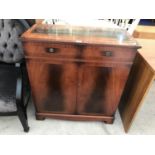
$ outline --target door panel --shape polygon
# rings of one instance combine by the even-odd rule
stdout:
[[[79,69],[79,80],[78,95],[77,99],[78,105],[77,109],[78,114],[105,115],[106,115],[110,116],[114,114],[119,103],[120,98],[129,72],[129,67],[125,66],[117,68],[113,67],[102,67],[96,66],[82,65]]]
[[[133,67],[131,69],[130,75],[127,82],[122,98],[119,106],[119,110],[120,114],[123,124],[126,133],[127,132],[128,132],[143,102],[143,100],[152,83],[154,79],[154,71],[146,61],[140,54],[137,54]]]
[[[49,112],[73,114],[75,111],[76,102],[77,78],[77,68],[75,64],[74,63],[70,63],[62,64],[60,62],[53,64],[39,62],[32,60],[34,61],[28,61],[27,65],[29,72],[29,77],[31,85],[33,97],[34,99],[34,103],[36,103],[37,112]]]

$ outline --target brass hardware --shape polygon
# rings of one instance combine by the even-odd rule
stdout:
[[[55,53],[56,51],[56,49],[54,48],[47,48],[46,52],[47,51],[49,53]]]
[[[111,57],[112,55],[112,51],[103,51],[102,54],[104,56]]]

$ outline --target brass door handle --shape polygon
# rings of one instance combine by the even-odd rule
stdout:
[[[51,53],[55,53],[56,52],[56,48],[48,48],[47,47],[46,52]]]
[[[113,53],[112,51],[103,51],[101,52],[103,56],[110,57],[112,57]]]

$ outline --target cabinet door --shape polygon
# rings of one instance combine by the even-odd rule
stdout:
[[[29,77],[31,85],[32,92],[33,98],[37,111],[38,112],[45,112],[62,113],[73,114],[75,111],[76,100],[77,88],[77,68],[75,64],[73,63],[66,63],[62,64],[61,62],[56,62],[56,61],[52,63],[51,61],[47,62],[40,62],[36,60],[28,60],[27,63]]]
[[[77,110],[78,114],[82,114],[87,115],[85,114],[92,115],[105,115],[112,116],[115,112],[120,100],[124,86],[128,76],[129,71],[129,67],[125,66],[119,67],[108,67],[96,66],[86,65],[82,65],[79,69],[79,82],[78,91],[77,104],[78,102]]]

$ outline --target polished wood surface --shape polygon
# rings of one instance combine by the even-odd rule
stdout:
[[[79,82],[78,93],[77,102],[80,103],[77,108],[78,108],[78,113],[81,114],[102,115],[112,116],[115,112],[119,103],[122,92],[130,70],[130,67],[126,66],[122,67],[111,67],[95,66],[91,64],[85,64],[80,66],[79,71]]]
[[[155,40],[147,39],[137,39],[137,40],[142,47],[139,51],[136,58],[135,62],[133,66],[132,71],[128,80],[127,85],[125,89],[122,101],[119,107],[120,112],[124,127],[126,132],[128,132],[140,108],[143,102],[143,101],[149,90],[155,77]]]
[[[27,62],[27,64],[28,72],[31,84],[31,86],[34,102],[36,105],[37,112],[47,112],[52,111],[50,112],[66,113],[70,113],[74,114],[75,113],[76,99],[77,77],[77,67],[75,64],[71,63],[63,64],[60,62],[56,62],[48,63],[40,62],[33,60],[31,60]]]
[[[37,24],[21,36],[22,37],[28,72],[31,86],[33,99],[36,109],[36,115],[37,119],[43,119],[47,117],[77,120],[95,120],[104,121],[108,123],[113,123],[115,112],[117,108],[132,65],[138,48],[137,42],[135,41],[122,31],[112,30],[110,32],[110,38],[107,30],[100,30],[96,29],[73,27],[74,33],[68,33],[68,29],[64,31],[59,31],[61,34],[56,34],[55,29],[60,26],[54,26],[54,32],[51,33],[51,29],[49,31],[40,30],[34,33]],[[119,32],[125,39],[120,41],[114,34]],[[88,29],[91,33],[85,33]],[[102,33],[101,36],[98,31]],[[81,34],[82,31],[85,34]],[[80,30],[80,35],[79,34],[79,28]]]
[[[80,121],[86,121],[84,120],[91,121],[104,121],[104,123],[108,123],[109,124],[113,123],[113,116],[108,116],[92,115],[77,115],[73,114],[75,115],[69,114],[63,114],[59,115],[61,114],[51,113],[52,112],[48,113],[37,113],[36,115],[36,119],[40,120],[44,120],[46,117],[51,118],[60,119],[67,120],[65,119],[69,120]]]
[[[120,104],[119,107],[120,112],[124,127],[124,128],[127,133],[141,105],[143,100],[153,81],[154,77],[154,71],[143,58],[140,54],[137,54],[135,61],[130,74],[122,99]]]
[[[25,56],[28,57],[32,57],[49,58],[63,58],[65,57],[69,58],[73,58],[73,59],[77,57],[78,55],[78,51],[79,51],[78,47],[77,47],[73,45],[60,44],[52,43],[46,43],[30,42],[26,44],[25,43],[24,49],[25,47]],[[51,51],[50,53],[50,49],[53,49],[52,53]]]
[[[59,42],[79,44],[89,44],[104,45],[108,45],[113,46],[111,45],[120,46],[127,46],[131,48],[138,48],[140,47],[133,37],[131,37],[125,30],[121,29],[111,29],[113,28],[106,29],[108,28],[103,29],[94,27],[71,26],[69,25],[65,26],[59,25],[53,25],[39,24],[35,24],[35,25],[22,35],[22,40],[27,41],[31,41],[54,42]],[[52,30],[54,30],[53,34],[52,31]],[[37,32],[34,31],[36,30]]]
[[[125,52],[123,47],[119,47],[105,46],[107,45],[103,46],[92,46],[88,45],[90,46],[85,46],[83,51],[82,56],[85,60],[92,60],[96,59],[98,61],[104,62],[108,61],[112,63],[116,61],[118,63],[122,62],[123,63],[127,63],[129,64],[134,61],[132,60],[134,59],[136,54],[136,50],[131,48],[125,48]],[[111,54],[107,55],[109,51],[109,53]]]

